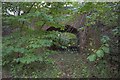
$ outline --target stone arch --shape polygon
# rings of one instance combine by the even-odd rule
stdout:
[[[73,34],[76,35],[77,41],[77,45],[76,46],[72,46],[69,48],[74,47],[72,48],[76,47],[80,53],[79,43],[80,45],[79,34],[80,36],[78,29],[73,27],[69,25],[65,25],[65,29],[63,30],[62,30],[59,28],[52,27],[48,26],[44,27],[44,30],[49,31],[55,31],[64,32],[68,32]]]
[[[69,25],[66,25],[64,30],[59,29],[61,28],[49,27],[45,30],[48,31],[53,31],[66,32],[72,33],[76,35],[77,35],[78,31],[79,30]]]

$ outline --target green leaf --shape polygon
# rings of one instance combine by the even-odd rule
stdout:
[[[109,47],[109,44],[103,44],[107,47]]]
[[[102,48],[105,53],[109,53],[110,52],[109,47],[104,47],[106,46],[102,47]]]
[[[41,61],[43,61],[43,58],[39,56],[38,55],[38,60]]]
[[[104,54],[103,50],[98,50],[96,53],[98,57],[103,57],[104,55]]]
[[[101,42],[102,41],[104,43],[105,43],[111,39],[107,36],[102,36]]]
[[[54,60],[50,58],[49,58],[45,60],[46,62],[50,64],[50,63],[54,64]]]
[[[86,58],[90,61],[95,61],[96,59],[96,55],[94,54],[91,55]]]
[[[103,38],[101,39],[102,43],[106,43],[107,41],[107,40]]]

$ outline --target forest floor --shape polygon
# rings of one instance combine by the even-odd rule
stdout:
[[[97,77],[101,78],[100,77],[104,78],[109,77],[109,72],[107,71],[109,71],[106,65],[102,63],[103,64],[98,65],[100,64],[97,65],[93,62],[89,62],[87,59],[87,57],[85,53],[83,54],[72,52],[68,51],[70,52],[65,51],[67,52],[63,51],[61,51],[57,54],[53,54],[55,55],[49,56],[49,57],[55,60],[55,64],[54,65],[58,68],[55,70],[59,69],[59,70],[55,72],[54,69],[55,68],[50,68],[49,66],[48,70],[43,72],[38,75],[41,75],[42,77],[44,76],[46,78],[51,78],[56,77],[52,75],[54,74],[57,75],[58,78],[80,78],[93,77]],[[3,77],[10,77],[10,75],[8,71],[4,70],[3,71]],[[41,74],[44,74],[45,72],[45,76]]]
[[[107,66],[103,63],[97,64],[94,62],[89,62],[87,59],[87,55],[85,53],[83,54],[71,52],[59,52],[61,53],[52,56],[52,57],[55,61],[55,62],[60,70],[61,72],[61,74],[57,77],[66,78],[81,78],[86,77],[84,78],[89,77],[109,77],[108,74],[109,76],[108,72],[109,73],[107,69]]]
[[[65,52],[60,52],[60,54],[57,54],[52,57],[55,61],[55,62],[61,71],[61,73],[60,77],[64,78],[77,77],[79,76],[80,77],[84,76],[84,73],[82,76],[81,73],[83,71],[81,71],[84,66],[85,68],[85,65],[84,65],[86,62],[84,58],[85,58],[85,56],[80,54],[76,53],[75,54],[70,52],[64,53]]]

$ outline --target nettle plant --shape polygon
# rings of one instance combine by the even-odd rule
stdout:
[[[12,70],[13,71],[15,72],[13,73],[21,71],[20,69],[21,68],[22,70],[25,65],[29,65],[35,62],[43,63],[42,62],[48,63],[46,62],[51,63],[49,62],[51,61],[52,64],[53,61],[52,60],[48,60],[50,58],[47,58],[49,54],[53,53],[53,52],[45,48],[52,45],[53,44],[52,40],[47,40],[49,39],[42,38],[42,34],[44,34],[44,32],[39,33],[33,32],[29,33],[31,32],[27,32],[23,34],[24,33],[15,32],[17,33],[14,33],[9,36],[3,37],[3,43],[2,50],[3,61],[2,63],[3,67],[9,66]],[[16,70],[18,71],[13,70],[16,68],[18,68],[18,69]],[[19,68],[18,67],[17,65],[19,65],[20,68]],[[41,49],[38,51],[36,50]]]
[[[88,56],[87,59],[90,61],[96,61],[96,60],[101,58],[104,57],[105,54],[110,52],[109,45],[108,43],[110,39],[108,36],[104,35],[105,36],[102,36],[101,40],[102,44],[100,48],[99,49],[94,51],[94,53]]]
[[[43,65],[54,65],[54,60],[49,57],[49,56],[58,52],[51,50],[49,50],[49,46],[50,47],[54,45],[61,46],[67,45],[63,43],[69,41],[67,40],[62,39],[59,35],[64,33],[54,31],[47,31],[49,32],[43,31],[37,31],[27,30],[24,32],[16,32],[11,34],[11,35],[5,37],[4,36],[2,41],[3,45],[2,52],[3,60],[2,64],[4,68],[5,67],[9,66],[10,70],[11,70],[12,74],[14,77],[18,77],[19,76],[18,74],[19,72],[20,76],[24,76],[23,77],[27,75],[31,76],[29,75],[33,72],[39,71],[37,70],[40,69],[44,68]],[[35,64],[39,64],[40,65],[35,65]],[[23,74],[20,74],[21,73]]]

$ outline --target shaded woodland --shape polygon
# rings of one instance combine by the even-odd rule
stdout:
[[[76,2],[3,2],[2,5],[2,58],[3,78],[7,78],[11,77],[16,78],[119,78],[120,74],[120,67],[119,41],[118,39],[120,35],[119,28],[120,30],[119,19],[119,13],[120,13],[119,9],[120,5],[119,2],[103,2],[105,3],[87,2],[82,3]]]

